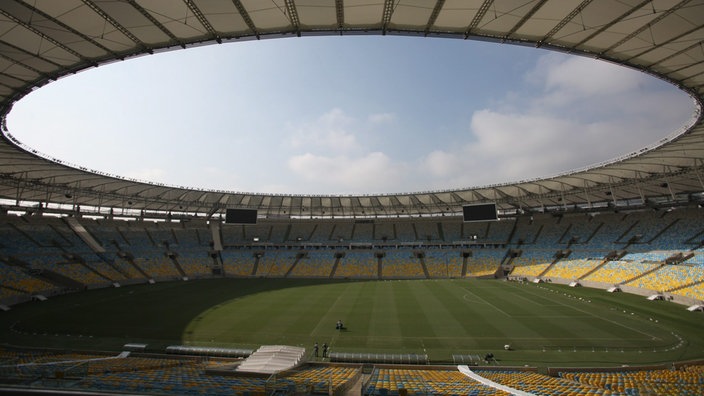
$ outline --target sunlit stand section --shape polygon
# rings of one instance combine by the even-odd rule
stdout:
[[[534,394],[527,392],[511,388],[507,386],[499,384],[474,373],[467,365],[458,365],[457,367],[460,372],[466,376],[472,379],[490,387],[510,393],[511,395],[522,396],[534,396]]]
[[[274,345],[262,346],[246,359],[237,367],[236,371],[241,372],[267,374],[272,374],[291,369],[303,363],[305,354],[305,348],[301,347]]]

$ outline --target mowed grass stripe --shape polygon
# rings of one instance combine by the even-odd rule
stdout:
[[[521,318],[521,322],[534,329],[544,329],[549,330],[550,338],[545,340],[546,345],[565,345],[571,343],[576,339],[580,340],[578,346],[607,346],[612,343],[604,340],[629,339],[643,341],[642,335],[629,331],[624,332],[625,328],[618,328],[594,313],[586,301],[568,297],[566,293],[560,294],[555,293],[551,300],[553,305],[544,304],[536,310],[533,317]],[[544,299],[534,286],[522,287],[511,283],[505,290],[516,296],[520,295],[525,298],[506,301],[506,304],[514,304],[517,300],[520,304],[524,299],[538,298]],[[544,314],[561,313],[568,316],[573,316],[573,318],[565,319],[550,317]],[[576,318],[586,316],[592,316],[586,319],[576,320]],[[525,303],[526,312],[530,306]]]
[[[511,323],[511,318],[502,313],[498,312],[492,305],[486,303],[485,299],[479,295],[480,291],[470,292],[467,289],[471,287],[477,281],[461,280],[455,280],[447,282],[441,282],[437,291],[437,295],[445,302],[455,301],[455,304],[448,303],[447,309],[451,311],[457,319],[462,323],[465,330],[465,335],[473,340],[474,344],[483,345],[482,338],[487,337],[505,337],[507,329],[510,329]],[[482,302],[477,304],[477,300]]]
[[[311,318],[305,320],[314,320],[318,318],[317,323],[310,333],[310,336],[316,339],[322,337],[328,339],[332,337],[335,333],[335,325],[338,320],[341,320],[349,326],[349,321],[354,319],[350,317],[350,313],[355,312],[359,304],[360,297],[363,293],[363,287],[358,284],[352,283],[345,284],[323,285],[327,292],[320,296],[319,302],[310,313]],[[310,295],[317,295],[319,287],[306,291]],[[360,320],[357,320],[358,325],[364,322]],[[365,300],[362,304],[368,304]]]
[[[588,320],[574,320],[550,321],[556,325],[570,325],[572,335],[563,337],[567,339],[576,338],[582,339],[582,345],[595,346],[639,346],[645,343],[664,344],[661,337],[671,338],[661,329],[657,328],[652,324],[644,321],[636,322],[636,319],[624,314],[620,311],[606,309],[602,306],[598,306],[588,302],[584,299],[580,300],[572,297],[567,293],[552,293],[552,302],[562,307],[562,310],[571,310],[580,315],[590,315]],[[525,288],[523,292],[531,296],[540,296],[541,291],[534,288]],[[522,288],[517,284],[508,283],[508,289]],[[559,345],[560,337],[554,337],[553,342]],[[603,342],[610,339],[617,342]]]
[[[422,281],[415,283],[407,283],[406,286],[410,290],[412,299],[409,308],[415,312],[408,316],[412,321],[405,326],[409,329],[403,333],[406,336],[423,337],[427,338],[444,337],[454,337],[466,335],[467,331],[463,324],[463,320],[452,307],[459,303],[453,296],[448,301],[447,294],[442,294],[442,283],[431,281]]]
[[[340,293],[332,284],[327,287],[305,286],[297,286],[262,292],[236,299],[220,304],[201,315],[199,321],[195,322],[194,327],[189,329],[192,335],[188,339],[195,341],[218,341],[250,344],[292,342],[297,344],[308,340],[311,331],[317,323],[321,312],[327,311],[330,298]]]
[[[623,345],[623,338],[628,336],[634,342],[644,342],[643,338],[638,336],[636,341],[632,332],[613,331],[613,325],[604,324],[602,320],[588,312],[575,309],[572,304],[582,303],[562,296],[553,297],[559,300],[565,299],[566,302],[559,301],[554,308],[545,304],[525,304],[523,301],[538,296],[545,302],[545,298],[534,293],[526,294],[530,290],[513,287],[505,287],[504,282],[482,281],[482,287],[474,287],[477,282],[459,284],[461,289],[470,293],[471,299],[484,301],[487,306],[501,309],[502,313],[493,315],[495,332],[478,337],[481,345],[496,339],[498,334],[503,335],[507,343],[511,343],[518,348],[536,349],[548,345],[580,345],[597,346],[617,344]],[[509,312],[516,315],[507,317]],[[528,296],[521,299],[515,297],[520,296]],[[556,311],[561,315],[552,315]],[[485,338],[485,342],[481,343],[481,338]]]
[[[397,302],[398,302],[394,293],[394,282],[385,281],[374,282],[372,291],[375,297],[371,307],[372,315],[369,330],[369,336],[365,346],[372,348],[391,348],[402,349],[404,345],[401,336],[401,325],[399,321]]]
[[[19,305],[3,315],[4,327],[1,334],[6,342],[21,345],[90,348],[89,344],[108,350],[118,350],[125,342],[146,342],[156,351],[162,346],[180,342],[222,347],[249,347],[277,343],[310,347],[314,341],[326,342],[339,352],[394,353],[428,353],[433,361],[449,359],[453,353],[478,353],[502,351],[504,343],[511,343],[517,349],[499,357],[504,361],[572,361],[631,362],[700,357],[703,351],[699,316],[668,302],[646,302],[641,296],[611,295],[603,291],[485,280],[344,281],[271,279],[217,279],[213,280],[165,283],[94,291],[55,297],[45,302]],[[349,328],[346,332],[335,332],[334,323],[341,318]],[[684,335],[687,344],[670,350],[680,342],[670,331]],[[8,330],[12,322],[27,336]],[[94,339],[78,338],[75,334],[94,335]],[[616,349],[626,348],[625,354],[613,354]],[[31,336],[35,329],[49,334]],[[556,346],[570,353],[562,356]],[[543,353],[541,345],[553,348]],[[609,353],[598,352],[608,346]],[[584,352],[572,352],[573,346]],[[496,306],[509,315],[499,313]]]
[[[485,289],[490,295],[486,296],[512,315],[513,326],[508,334],[513,340],[532,334],[536,340],[529,342],[524,340],[516,343],[516,347],[529,348],[535,348],[546,345],[559,344],[567,340],[573,343],[575,339],[582,338],[590,345],[588,341],[590,337],[603,338],[610,338],[615,337],[608,332],[596,327],[588,321],[574,320],[578,316],[584,316],[586,312],[581,312],[573,308],[572,304],[580,303],[572,301],[557,308],[549,307],[542,304],[526,304],[524,300],[531,300],[524,296],[526,291],[515,288],[509,288],[494,282],[497,287],[493,289]],[[556,312],[563,315],[574,318],[553,317]]]
[[[450,292],[453,287],[448,282],[425,281],[416,290],[416,298],[423,314],[423,319],[430,324],[432,331],[428,332],[422,339],[424,350],[430,353],[431,357],[457,353],[462,350],[475,349],[478,345],[478,338],[471,335],[472,326],[471,321],[471,313],[467,304],[462,298]]]
[[[540,317],[545,311],[542,305],[526,304],[516,298],[516,294],[503,287],[495,287],[503,285],[492,284],[495,286],[478,289],[475,293],[484,293],[484,299],[493,301],[493,305],[502,307],[503,312],[510,316],[496,315],[496,320],[501,326],[501,333],[505,338],[506,343],[511,344],[515,347],[528,347],[535,348],[545,344],[551,337],[569,337],[571,333],[558,324],[564,322],[563,318],[553,321]],[[529,315],[519,320],[518,315]],[[463,287],[469,290],[473,285]]]

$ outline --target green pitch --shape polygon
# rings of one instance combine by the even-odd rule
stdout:
[[[146,343],[152,351],[159,352],[167,345],[182,344],[252,349],[265,344],[301,345],[310,348],[314,342],[326,343],[336,352],[393,353],[427,354],[432,362],[451,363],[453,354],[494,354],[502,365],[578,365],[582,366],[636,364],[677,361],[704,357],[704,314],[687,312],[684,307],[667,302],[651,302],[640,296],[608,293],[602,290],[484,280],[343,281],[267,279],[216,279],[212,280],[164,283],[84,292],[21,305],[0,315],[2,342],[15,345],[107,350],[119,350],[124,343]],[[336,320],[342,320],[347,328],[344,332],[335,330]],[[503,350],[508,343],[512,350]]]

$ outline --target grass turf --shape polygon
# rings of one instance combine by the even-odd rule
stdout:
[[[53,298],[48,301],[23,304],[8,312],[0,313],[2,339],[7,343],[29,346],[116,350],[128,342],[148,343],[151,350],[158,351],[167,345],[180,344],[241,348],[254,348],[266,344],[284,344],[311,347],[314,342],[327,343],[336,352],[428,354],[433,362],[451,362],[453,354],[484,354],[492,351],[503,365],[570,365],[587,366],[656,363],[704,357],[703,314],[687,312],[684,307],[663,301],[651,302],[640,296],[607,293],[601,290],[474,279],[447,280],[350,281],[267,279],[215,279],[198,281],[162,283],[91,291]],[[342,319],[348,330],[341,332],[335,330],[335,321]],[[503,351],[504,344],[510,344],[513,350]]]

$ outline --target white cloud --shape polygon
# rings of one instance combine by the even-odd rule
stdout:
[[[398,185],[398,179],[402,173],[399,165],[394,163],[388,156],[380,152],[373,152],[359,157],[351,157],[343,155],[337,156],[322,156],[309,153],[295,156],[289,159],[288,168],[295,174],[307,182],[323,186],[325,190],[333,191],[337,193],[350,193],[362,191],[386,191]]]
[[[564,144],[574,126],[563,120],[536,115],[514,114],[504,114],[488,110],[482,110],[474,114],[471,125],[471,130],[476,140],[459,147],[433,151],[422,160],[423,172],[434,178],[440,178],[434,183],[447,187],[458,187],[512,181],[551,173],[557,161],[565,162],[563,157],[572,158],[571,149],[552,150],[551,147],[558,147]]]
[[[604,61],[578,56],[569,56],[558,54],[549,54],[540,58],[535,69],[527,74],[527,78],[541,83],[546,91],[557,91],[574,93],[579,96],[589,96],[610,95],[625,92],[631,92],[643,84],[649,77],[639,72]]]
[[[293,155],[288,162],[288,169],[307,184],[332,193],[353,193],[361,191],[392,191],[396,192],[468,187],[546,177],[609,160],[656,141],[669,131],[672,120],[686,120],[688,98],[653,87],[653,80],[637,72],[591,59],[549,53],[540,59],[532,70],[526,73],[526,79],[541,89],[518,90],[507,93],[503,100],[495,101],[491,107],[473,111],[464,140],[452,146],[433,150],[415,159],[392,158],[380,151],[367,148],[350,131],[358,121],[339,109],[334,109],[306,126],[309,133],[296,135],[321,142],[315,147],[328,147],[333,141],[354,149],[320,153],[311,149],[302,154]],[[378,113],[367,116],[367,122],[380,124],[396,121],[396,114]],[[409,134],[405,144],[411,144],[415,135]],[[670,116],[677,108],[682,115]],[[660,116],[665,106],[666,116]]]
[[[343,152],[353,150],[360,147],[354,134],[348,131],[348,128],[353,125],[355,120],[340,109],[335,108],[310,122],[297,126],[288,126],[294,130],[290,142],[292,147],[297,148],[331,150],[338,152]]]
[[[452,175],[462,165],[460,160],[456,154],[440,150],[435,150],[427,155],[423,160],[422,163],[423,168],[435,177],[446,177]]]
[[[388,123],[392,122],[396,120],[396,115],[392,113],[377,113],[375,114],[371,114],[368,118],[369,122],[373,123],[374,124],[381,124]]]
[[[639,98],[633,94],[653,80],[645,74],[603,61],[579,56],[569,56],[561,54],[549,54],[539,59],[535,68],[526,74],[526,80],[541,88],[543,93],[532,98],[533,111],[567,111],[573,114],[582,109],[588,109],[588,113],[592,116],[603,116],[623,106],[628,105],[627,101]]]
[[[474,112],[469,127],[471,142],[431,152],[422,159],[420,172],[433,181],[429,182],[441,188],[474,186],[550,176],[609,160],[655,142],[686,120],[691,108],[686,97],[656,88],[653,81],[643,74],[607,63],[579,57],[550,54],[541,58],[534,69],[525,74],[527,80],[543,89],[538,92],[512,92],[492,107]]]
[[[288,193],[344,193],[401,192],[475,186],[547,176],[618,156],[659,140],[691,115],[692,101],[645,74],[589,58],[550,53],[541,57],[525,75],[523,81],[515,81],[516,64],[502,72],[506,79],[479,89],[468,83],[465,90],[432,91],[395,97],[390,94],[410,91],[389,90],[389,96],[378,103],[368,90],[331,89],[337,96],[327,96],[320,86],[312,87],[307,100],[271,112],[267,88],[220,90],[258,94],[216,100],[234,111],[199,113],[214,106],[206,101],[180,101],[176,113],[186,107],[194,110],[192,117],[175,117],[173,107],[156,100],[132,110],[125,105],[136,102],[127,86],[121,78],[99,78],[117,86],[111,91],[91,80],[77,88],[78,96],[58,92],[50,99],[39,100],[19,124],[24,105],[61,86],[63,79],[29,95],[14,107],[9,121],[12,133],[31,146],[56,157],[93,168],[145,180],[229,190]],[[481,64],[473,64],[457,75],[440,73],[434,86],[441,87],[489,74]],[[193,90],[209,87],[196,80],[174,91],[173,100],[193,96]],[[312,116],[305,114],[317,105],[317,97],[327,107]],[[114,96],[96,100],[96,95],[107,92]],[[270,74],[262,73],[266,78],[263,88],[272,82]],[[213,114],[229,114],[229,119],[216,118]],[[477,110],[474,104],[492,102]],[[109,102],[126,106],[103,106]],[[219,79],[217,83],[239,84]],[[508,86],[511,92],[496,91]],[[421,103],[408,99],[423,97]],[[459,103],[463,106],[457,110],[451,105]],[[234,75],[250,76],[243,71]],[[486,100],[473,100],[476,95]]]

